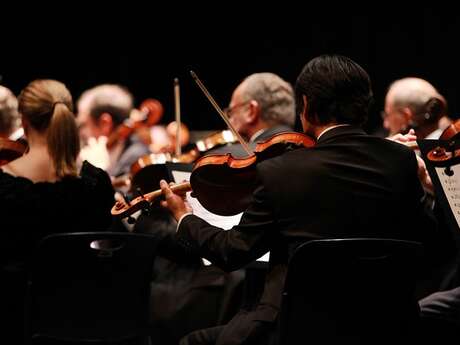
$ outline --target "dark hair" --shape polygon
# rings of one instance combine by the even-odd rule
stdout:
[[[360,125],[366,121],[371,103],[373,98],[370,79],[366,71],[356,63],[350,59],[346,57],[338,55],[322,55],[313,59],[306,64],[297,79],[295,88],[296,102],[299,115],[304,107],[303,94],[307,99],[307,108],[309,116],[308,121],[316,125],[322,125],[334,122],[341,123]]]
[[[90,114],[96,122],[97,121],[98,121],[102,114],[107,113],[111,115],[114,126],[117,126],[124,122],[123,121],[129,117],[129,112],[125,109],[117,106],[104,104],[106,105],[96,105],[90,110]]]
[[[96,122],[97,122],[103,113],[109,113],[115,126],[121,124],[124,120],[128,118],[133,108],[133,95],[123,86],[115,84],[102,84],[85,91],[78,100],[79,112],[81,109],[83,103],[84,108]]]
[[[73,107],[72,98],[70,93],[63,83],[55,80],[35,80],[28,84],[21,92],[18,98],[18,109],[20,113],[30,124],[35,130],[42,133],[46,133],[48,150],[53,160],[56,171],[56,175],[60,177],[77,174],[76,161],[79,150],[79,137],[74,114],[72,113]]]

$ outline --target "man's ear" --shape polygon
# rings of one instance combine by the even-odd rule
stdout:
[[[105,112],[106,113],[102,113],[98,120],[98,127],[100,128],[101,134],[108,137],[112,132],[113,128],[114,130],[114,125],[112,117],[110,114]]]
[[[300,117],[302,125],[303,131],[306,132],[308,131],[306,130],[310,127],[310,123],[308,120],[308,101],[306,96],[304,95],[303,94],[302,99],[303,99],[301,112],[300,113]]]
[[[400,112],[403,116],[405,120],[405,122],[409,125],[413,124],[417,125],[417,123],[415,123],[417,120],[414,115],[413,111],[408,107],[405,107],[401,109]]]
[[[246,122],[250,124],[254,124],[258,122],[261,118],[261,108],[259,104],[256,100],[251,100],[249,103],[248,110],[245,116]]]

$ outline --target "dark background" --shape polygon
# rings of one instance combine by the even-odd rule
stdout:
[[[3,85],[10,87],[16,94],[30,81],[36,78],[52,78],[64,81],[76,99],[85,89],[101,83],[119,83],[128,87],[135,96],[136,104],[149,97],[158,98],[166,108],[162,123],[167,123],[174,119],[173,78],[180,78],[182,120],[192,130],[224,129],[225,125],[190,77],[189,70],[193,69],[222,107],[227,106],[233,89],[246,76],[255,72],[271,71],[294,84],[298,74],[308,60],[322,53],[337,53],[351,57],[369,72],[373,84],[375,103],[367,129],[373,132],[381,123],[379,113],[382,109],[385,91],[391,81],[405,76],[417,76],[428,80],[448,99],[451,117],[457,118],[460,113],[458,80],[459,68],[458,46],[460,39],[460,18],[454,10],[420,5],[407,11],[397,8],[390,9],[335,7],[332,12],[326,3],[321,9],[279,11],[242,13],[244,9],[239,11],[238,16],[228,15],[221,19],[217,14],[226,12],[216,2],[211,14],[201,13],[198,18],[184,15],[178,18],[170,12],[142,15],[147,8],[126,8],[125,17],[132,19],[123,21],[110,16],[79,17],[78,21],[68,21],[63,17],[58,21],[35,21],[24,34],[18,32],[12,39],[12,45],[2,51],[0,58],[0,73]]]

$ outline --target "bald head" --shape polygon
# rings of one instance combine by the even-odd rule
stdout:
[[[410,106],[416,107],[426,103],[431,98],[439,98],[445,101],[444,98],[430,83],[423,79],[410,77],[411,78],[404,78],[396,81],[391,84],[387,93],[385,103],[388,102],[395,106]]]
[[[90,112],[94,117],[93,111],[94,109],[104,107],[110,107],[119,110],[118,112],[122,113],[121,117],[127,117],[132,109],[133,107],[133,97],[127,89],[119,85],[113,84],[103,84],[85,91],[78,100],[77,105],[78,112],[86,111]]]
[[[431,114],[428,108],[434,98],[438,102],[437,109],[443,109],[439,112],[444,113],[447,106],[445,98],[437,91],[435,87],[425,80],[418,78],[410,77],[397,80],[391,84],[385,98],[385,110],[386,116],[384,124],[391,134],[395,134],[406,130],[411,126],[419,127],[424,125],[426,122],[435,123],[442,114]]]

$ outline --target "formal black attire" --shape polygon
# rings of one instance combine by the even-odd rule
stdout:
[[[192,337],[190,343],[194,345],[193,339],[209,339],[217,336],[217,345],[266,343],[270,327],[274,325],[278,315],[287,264],[290,256],[299,244],[312,239],[362,237],[394,238],[419,241],[425,244],[428,255],[435,251],[437,230],[434,218],[427,213],[423,204],[424,192],[417,176],[417,163],[414,153],[402,145],[380,138],[368,135],[360,128],[352,126],[341,126],[329,130],[319,137],[316,147],[297,149],[258,164],[257,172],[260,183],[253,196],[253,202],[244,213],[239,224],[226,232],[193,215],[184,216],[180,224],[177,235],[179,243],[189,251],[198,253],[225,270],[235,270],[255,260],[270,250],[269,269],[261,299],[255,310],[239,313],[224,329],[210,331],[211,338]]]
[[[25,177],[16,177],[4,172],[0,168],[0,220],[1,227],[0,256],[1,282],[0,289],[0,309],[3,321],[2,343],[15,344],[22,344],[23,340],[24,304],[24,298],[27,275],[27,268],[35,247],[40,239],[52,233],[106,230],[111,226],[111,217],[110,210],[114,203],[113,190],[109,176],[103,171],[84,161],[79,177],[65,177],[55,183],[45,182],[35,183]]]

